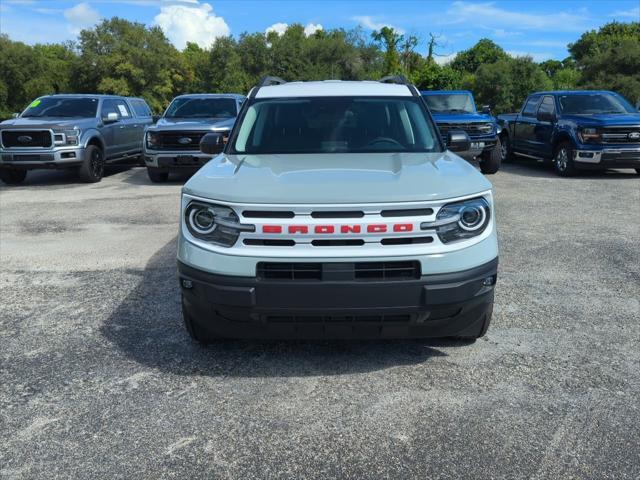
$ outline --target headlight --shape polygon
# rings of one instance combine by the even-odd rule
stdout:
[[[601,139],[601,135],[596,128],[591,128],[583,127],[578,130],[578,135],[580,139],[583,143],[598,143]]]
[[[235,245],[241,231],[255,231],[255,225],[241,224],[237,215],[231,208],[224,206],[196,201],[189,204],[185,210],[185,223],[190,234],[195,238],[218,245],[226,247],[230,247]]]
[[[494,128],[492,123],[486,123],[484,124],[480,124],[478,128],[479,129],[481,133],[487,133],[485,134],[493,133]]]
[[[488,202],[483,198],[476,198],[459,202],[448,204],[442,207],[437,214],[435,222],[426,222],[421,225],[422,230],[434,228],[443,244],[470,238],[480,235],[486,228],[490,222],[491,214]]]
[[[153,132],[147,132],[146,135],[146,142],[148,147],[153,149],[153,148],[158,146],[160,142],[159,141],[159,136],[157,133]]]
[[[78,145],[80,133],[78,129],[65,129],[63,130],[54,130],[54,143],[57,145]]]

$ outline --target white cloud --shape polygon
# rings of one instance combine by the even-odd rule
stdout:
[[[619,18],[631,18],[636,20],[634,21],[640,21],[640,7],[636,7],[628,10],[620,10],[616,11],[610,15],[610,17]]]
[[[445,65],[451,62],[456,56],[458,52],[455,52],[450,54],[444,55],[434,55],[433,60],[439,65]]]
[[[267,35],[272,32],[274,32],[279,36],[284,34],[288,27],[287,23],[278,22],[268,27],[265,31],[265,35]]]
[[[64,17],[69,23],[69,28],[72,33],[77,34],[83,29],[90,28],[100,21],[100,13],[95,10],[88,4],[83,2],[76,5],[64,11]]]
[[[521,57],[530,56],[534,61],[539,63],[549,59],[554,59],[554,54],[547,52],[536,52],[513,50],[509,50],[505,52],[512,57]]]
[[[506,10],[495,6],[494,2],[480,3],[471,3],[463,1],[455,1],[446,12],[446,20],[440,23],[447,24],[469,23],[476,24],[480,23],[492,27],[500,28],[511,32],[513,28],[526,29],[561,31],[584,31],[591,23],[584,10],[578,10],[577,13],[555,12],[551,15],[547,14],[527,13]]]
[[[390,24],[386,22],[377,21],[373,17],[369,16],[356,16],[351,19],[357,22],[362,26],[370,30],[379,30],[386,26],[386,27],[393,28],[397,33],[404,34],[405,30],[396,26]]]
[[[184,3],[162,5],[160,13],[154,17],[154,23],[161,27],[171,42],[179,49],[185,48],[187,42],[193,42],[204,48],[211,46],[217,38],[230,35],[230,29],[223,18],[216,16],[211,5],[194,0]]]
[[[310,36],[317,32],[318,31],[323,30],[323,25],[319,24],[308,23],[305,27],[304,29],[304,33],[306,36]]]

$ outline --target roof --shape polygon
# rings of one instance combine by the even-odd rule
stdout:
[[[283,84],[260,87],[255,98],[309,97],[342,96],[412,96],[412,92],[407,85],[394,84],[390,83],[383,83],[375,81],[355,81],[326,80],[322,81],[298,82],[288,82]]]
[[[453,94],[468,94],[472,95],[472,92],[468,90],[427,90],[423,91],[420,91],[420,94],[424,96],[432,95]]]
[[[615,94],[615,92],[604,90],[558,90],[556,91],[544,91],[531,93],[530,95],[570,95],[591,94],[603,94],[601,93]]]
[[[195,93],[193,94],[185,94],[174,97],[177,98],[182,98],[186,97],[191,98],[233,98],[238,99],[245,98],[245,96],[240,94],[230,93]]]
[[[67,94],[64,93],[60,94],[56,94],[44,95],[41,97],[67,97],[88,98],[139,98],[137,97],[129,97],[121,95],[97,94]]]

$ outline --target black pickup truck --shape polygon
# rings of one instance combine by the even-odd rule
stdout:
[[[499,115],[498,122],[502,130],[500,135],[503,162],[511,160],[516,156],[536,159],[541,162],[552,162],[557,173],[562,176],[571,176],[578,170],[602,170],[610,168],[633,168],[640,175],[640,113],[618,93],[607,91],[552,91],[534,93],[528,96],[520,113]]]

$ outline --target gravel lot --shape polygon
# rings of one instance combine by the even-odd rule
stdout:
[[[562,179],[540,166],[519,162],[491,177],[496,189],[501,247],[500,271],[493,322],[488,335],[471,346],[447,341],[278,343],[225,342],[204,349],[190,342],[181,324],[175,258],[180,182],[151,186],[143,169],[122,170],[93,185],[80,184],[66,172],[33,172],[24,187],[0,187],[0,478],[239,478],[591,478],[640,479],[640,178],[631,171]]]

